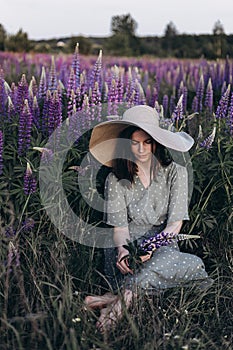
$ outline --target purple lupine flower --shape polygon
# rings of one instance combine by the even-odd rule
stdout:
[[[77,43],[75,49],[72,62],[72,67],[74,72],[75,78],[75,88],[79,87],[80,81],[80,71],[79,54],[79,43]]]
[[[61,103],[57,90],[55,90],[52,97],[51,102],[49,106],[48,121],[48,126],[49,136],[61,125],[62,121],[62,108]]]
[[[208,151],[211,148],[215,138],[216,132],[216,126],[214,125],[213,129],[210,135],[205,139],[201,142],[200,143],[200,147],[203,148],[207,149]]]
[[[181,95],[177,104],[175,108],[171,117],[171,118],[174,124],[176,121],[176,124],[179,120],[183,119],[184,115],[183,117],[183,95]]]
[[[233,92],[231,95],[230,105],[228,111],[228,123],[230,130],[230,134],[233,135]]]
[[[47,88],[46,75],[44,66],[43,65],[42,70],[39,84],[38,95],[39,99],[44,99],[46,95]]]
[[[229,56],[227,55],[225,60],[224,75],[224,80],[228,86],[228,84],[229,84],[232,78],[231,77],[231,66],[229,58]]]
[[[0,129],[0,176],[3,172],[3,133]]]
[[[112,79],[111,82],[111,84],[108,91],[108,115],[115,115],[117,114],[118,104],[118,92],[115,79]]]
[[[99,86],[101,86],[100,76],[101,72],[102,64],[102,50],[100,50],[99,55],[97,59],[93,69],[91,73],[90,82],[89,87],[93,89],[94,87],[95,82],[98,82]]]
[[[7,101],[7,113],[8,119],[10,122],[12,118],[15,114],[15,108],[13,104],[10,96],[8,96]]]
[[[50,90],[47,90],[46,95],[44,102],[42,114],[42,130],[44,135],[47,136],[48,136],[49,132],[48,127],[48,120],[49,110],[52,98],[52,96]]]
[[[16,235],[16,231],[12,226],[8,226],[5,230],[5,235],[7,238],[11,238],[15,236]]]
[[[25,106],[24,101],[27,100],[28,102],[29,97],[28,82],[27,84],[26,76],[27,75],[23,74],[21,79],[18,85],[17,94],[17,103],[16,107],[19,114],[21,113]]]
[[[34,76],[33,75],[29,84],[29,92],[31,91],[32,93],[33,98],[35,96],[37,96],[38,90],[38,88],[36,80]]]
[[[101,93],[99,89],[98,82],[96,82],[95,85],[94,89],[91,91],[91,95],[90,104],[91,110],[92,120],[96,120],[99,121],[101,120],[101,112],[102,108],[101,101]]]
[[[196,92],[197,102],[197,110],[194,110],[194,112],[200,112],[202,111],[202,107],[204,92],[204,78],[203,74],[202,74],[199,80]]]
[[[34,228],[35,224],[35,222],[33,218],[26,218],[24,222],[23,222],[21,226],[21,230],[24,232],[28,232],[32,230]]]
[[[163,231],[159,233],[157,233],[151,237],[143,240],[141,243],[139,247],[142,251],[147,252],[152,252],[158,249],[163,246],[166,246],[174,242],[174,240],[183,241],[181,240],[200,238],[200,236],[198,235],[176,234],[178,233],[165,232]]]
[[[67,92],[67,99],[70,99],[71,95],[71,91],[75,92],[74,91],[76,90],[75,75],[74,70],[75,69],[71,68],[69,77],[68,81]]]
[[[223,118],[227,118],[227,113],[229,100],[230,94],[231,85],[229,84],[225,92],[220,99],[216,112],[216,118],[223,119]]]
[[[35,96],[34,95],[32,106],[32,113],[33,121],[37,128],[39,129],[40,125],[40,109],[37,101],[37,97]]]
[[[48,89],[52,92],[56,90],[57,90],[57,77],[55,61],[54,56],[52,56],[51,63],[51,65],[49,75]]]
[[[30,145],[31,139],[32,119],[32,115],[28,104],[28,100],[27,99],[24,101],[24,105],[22,110],[20,114],[19,123],[18,142],[18,152],[20,156],[24,155],[28,149]]]
[[[27,161],[27,167],[24,176],[24,193],[27,195],[29,195],[35,192],[36,192],[37,183],[35,177],[33,175],[32,170],[29,163]]]
[[[183,79],[180,83],[180,85],[178,91],[178,99],[183,95],[182,103],[183,107],[183,111],[186,112],[187,106],[187,98],[188,92],[187,88],[184,84]]]
[[[166,117],[168,112],[168,105],[169,99],[167,94],[166,93],[163,97],[162,105],[163,105],[164,116]]]
[[[198,109],[198,101],[197,96],[194,96],[192,103],[192,111],[196,113]]]
[[[12,102],[16,109],[17,103],[17,99],[18,89],[15,84],[14,81],[11,85],[11,88],[10,97],[12,101]]]
[[[204,105],[209,111],[211,113],[213,109],[213,91],[211,78],[209,78],[207,86],[205,100]]]
[[[0,69],[0,114],[5,114],[5,101],[6,97],[5,88],[5,84],[3,83],[5,83],[3,71],[4,70]]]
[[[76,96],[73,89],[72,89],[70,93],[70,95],[68,101],[67,108],[67,112],[68,118],[74,113],[76,112]]]

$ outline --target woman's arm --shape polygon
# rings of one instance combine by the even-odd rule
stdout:
[[[130,238],[128,227],[129,226],[124,226],[126,227],[115,227],[114,230],[113,238],[115,243],[118,248],[118,257],[116,265],[121,272],[122,274],[133,273],[131,269],[129,267],[128,259],[124,259],[124,257],[128,256],[129,254],[128,250],[122,246],[128,244],[127,242]]]

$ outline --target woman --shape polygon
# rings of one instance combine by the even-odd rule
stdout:
[[[121,318],[123,302],[128,308],[133,298],[136,294],[138,288],[145,290],[158,289],[164,289],[186,284],[188,281],[199,280],[210,281],[200,258],[190,254],[180,252],[176,238],[168,246],[162,246],[152,254],[142,256],[143,265],[139,271],[132,271],[128,260],[129,252],[124,246],[130,241],[137,240],[138,244],[160,232],[170,233],[175,236],[179,234],[184,220],[188,220],[188,178],[186,168],[177,164],[168,157],[167,148],[185,153],[193,146],[193,139],[184,132],[176,133],[160,128],[158,114],[155,109],[144,105],[139,105],[128,109],[121,120],[113,120],[99,124],[93,130],[90,142],[90,151],[98,161],[113,168],[106,181],[106,201],[105,222],[113,227],[113,239],[116,249],[107,249],[105,259],[106,273],[113,290],[120,288],[122,292],[122,298],[110,293],[100,296],[87,296],[85,300],[86,305],[93,308],[101,307],[101,314],[97,326],[104,331]]]

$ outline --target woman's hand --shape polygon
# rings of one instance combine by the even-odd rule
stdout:
[[[129,264],[128,259],[129,254],[128,250],[121,246],[121,247],[118,248],[118,259],[116,265],[118,269],[119,269],[122,274],[126,274],[128,273],[133,274],[133,271],[129,268]]]

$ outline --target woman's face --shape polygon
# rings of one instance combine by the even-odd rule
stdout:
[[[137,130],[132,134],[131,141],[131,149],[133,154],[137,161],[144,164],[148,162],[149,163],[151,162],[152,152],[153,139],[147,133],[142,130]],[[154,153],[155,149],[153,149]]]

